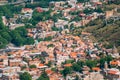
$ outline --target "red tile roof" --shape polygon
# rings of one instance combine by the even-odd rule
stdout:
[[[44,64],[39,64],[40,67],[44,66]]]
[[[53,71],[51,70],[46,70],[46,73],[49,75],[53,73]]]
[[[99,71],[102,70],[98,67],[93,67],[92,70],[95,71]]]
[[[70,63],[68,64],[64,64],[64,67],[71,67],[73,65]]]
[[[111,61],[110,64],[113,65],[118,65],[118,62],[116,61]]]
[[[77,57],[77,53],[75,52],[71,52],[70,55],[71,58],[76,58]]]
[[[117,73],[117,71],[111,70],[107,72],[109,73],[107,74],[113,74],[113,75]]]
[[[40,7],[38,7],[36,8],[37,12],[43,12],[43,9]]]

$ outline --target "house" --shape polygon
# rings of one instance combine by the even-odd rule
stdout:
[[[67,0],[68,4],[72,6],[73,7],[75,7],[77,2],[77,0],[68,0],[68,2]]]
[[[30,8],[22,8],[21,13],[32,13],[34,11]]]
[[[67,53],[59,53],[61,54],[57,54],[57,65],[61,66],[61,63],[66,61],[66,60],[70,59],[68,55],[64,55]]]
[[[32,13],[26,13],[21,15],[18,17],[22,20],[27,19],[31,19],[32,17]]]
[[[9,74],[3,74],[1,78],[3,80],[19,80],[19,75],[15,73],[11,73]]]
[[[44,11],[43,10],[41,7],[38,7],[37,6],[36,11],[40,13]]]
[[[64,64],[64,67],[71,67],[73,65],[70,63],[66,64]]]
[[[120,71],[119,70],[115,68],[110,68],[112,69],[107,69],[107,72],[106,73],[107,79],[113,80],[117,79],[115,80],[119,80],[120,78]]]
[[[49,69],[48,69],[44,72],[46,72],[48,76],[51,75],[52,75],[53,71]]]
[[[65,4],[65,1],[58,1],[60,2],[56,1],[58,2],[54,2],[55,8],[59,8],[60,6]]]
[[[110,11],[106,11],[105,14],[106,19],[108,19],[114,15],[114,11],[112,10]]]
[[[54,22],[52,20],[48,20],[44,22],[40,22],[35,26],[37,26],[37,30],[39,30],[40,32],[44,31],[48,31],[46,32],[51,31],[51,27],[55,26],[54,25]]]
[[[21,24],[23,23],[19,24],[13,24],[9,25],[9,27],[12,31],[13,30],[16,28],[24,26],[26,24]]]
[[[56,72],[52,73],[53,74],[49,75],[50,80],[66,80],[62,78],[64,77],[59,73],[54,73]]]
[[[1,55],[0,58],[0,62],[1,64],[0,65],[8,66],[8,57],[4,55]]]
[[[61,28],[64,29],[64,26],[67,25],[68,25],[68,21],[63,20],[59,19],[55,24],[55,25],[57,28]]]
[[[81,3],[77,3],[79,4],[76,4],[77,9],[79,10],[83,10],[84,8],[83,4]]]
[[[99,67],[93,67],[92,69],[93,71],[97,71],[97,72],[101,70]]]
[[[13,67],[14,66],[20,66],[20,64],[22,60],[20,59],[10,59],[8,62],[9,66]]]
[[[34,65],[39,66],[40,62],[39,60],[31,60],[30,62],[29,60],[29,65]]]
[[[29,72],[31,76],[35,76],[38,78],[40,74],[42,72],[37,68],[32,68],[28,70],[30,71]],[[38,76],[38,77],[37,77],[37,76]]]
[[[16,73],[21,71],[21,68],[19,67],[6,67],[4,68],[0,68],[0,73]]]
[[[90,2],[99,2],[101,0],[90,0]]]
[[[104,76],[99,72],[90,72],[89,74],[85,75],[82,77],[80,78],[83,80],[104,80]]]
[[[71,52],[70,55],[71,58],[76,59],[77,57],[77,53],[75,52]]]
[[[114,61],[110,61],[110,65],[113,66],[120,66],[120,61],[118,60],[112,60]]]
[[[90,22],[90,20],[88,19],[83,19],[85,20],[81,20],[81,25],[84,26]]]
[[[4,5],[8,3],[8,0],[0,0],[0,5]]]
[[[8,21],[5,16],[2,16],[2,20],[4,25],[7,26],[8,26]]]
[[[38,68],[43,70],[44,69],[48,67],[49,66],[43,65],[45,64],[40,63],[38,67]]]

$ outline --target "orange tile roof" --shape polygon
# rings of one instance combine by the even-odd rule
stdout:
[[[113,65],[118,65],[118,62],[116,61],[111,61],[110,64]]]
[[[96,4],[101,5],[103,3],[101,2],[96,2]]]
[[[54,58],[54,56],[50,55],[49,54],[49,58]]]
[[[93,67],[92,70],[96,71],[100,71],[101,69],[98,67]]]
[[[87,32],[83,32],[81,34],[85,35],[89,35],[91,34]]]
[[[61,39],[63,40],[60,40],[61,43],[65,43],[65,40]]]
[[[75,40],[79,40],[81,38],[77,36],[74,37]]]
[[[26,34],[30,37],[31,37],[35,36],[31,33]]]
[[[44,66],[44,64],[39,64],[40,67]]]
[[[71,52],[70,55],[70,57],[75,58],[77,57],[77,53],[75,52]]]
[[[32,68],[29,70],[34,71],[40,70],[37,68]]]
[[[46,70],[46,73],[49,75],[53,73],[53,71],[51,70]]]
[[[108,70],[108,74],[113,74],[113,75],[117,73],[117,71],[110,70],[109,72]]]
[[[70,62],[69,64],[65,64],[64,67],[71,67],[72,65]]]
[[[0,59],[6,59],[7,57],[8,56],[2,55],[1,54]]]
[[[23,8],[24,12],[25,11],[33,10],[31,8]]]

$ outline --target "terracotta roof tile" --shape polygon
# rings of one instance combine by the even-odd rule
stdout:
[[[44,66],[44,64],[39,64],[40,67]]]
[[[109,73],[107,74],[113,74],[113,75],[117,73],[117,71],[111,70],[107,72]]]
[[[53,73],[53,71],[51,70],[46,70],[46,73],[49,75]]]
[[[70,63],[68,64],[64,64],[64,67],[71,67],[73,65]]]
[[[118,65],[118,62],[116,61],[111,61],[110,64],[113,65]]]
[[[99,71],[102,70],[98,67],[93,67],[92,70],[95,71]]]

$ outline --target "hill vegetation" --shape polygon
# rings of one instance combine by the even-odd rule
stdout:
[[[106,48],[112,48],[114,44],[119,48],[120,48],[120,36],[119,38],[120,32],[120,21],[119,20],[114,22],[111,20],[108,21],[106,25],[106,21],[101,19],[96,19],[96,20],[89,23],[85,29],[84,27],[84,31],[86,31],[92,33],[95,38],[96,36],[96,40],[100,42],[104,42],[103,43]]]

